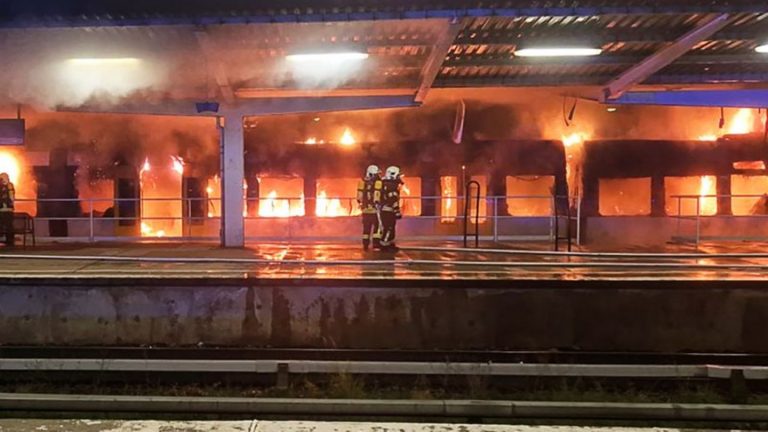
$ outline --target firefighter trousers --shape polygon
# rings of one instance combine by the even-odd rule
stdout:
[[[373,242],[374,247],[378,247],[380,242],[381,236],[378,217],[377,213],[363,213],[362,217],[363,229],[363,234],[362,239],[364,248],[368,249],[369,245]]]
[[[392,211],[381,211],[382,227],[382,235],[381,242],[382,246],[389,246],[393,245],[396,235],[396,227],[397,219],[396,214]]]
[[[0,230],[4,235],[4,241],[7,246],[13,246],[15,242],[15,236],[13,226],[14,215],[13,211],[0,211]]]

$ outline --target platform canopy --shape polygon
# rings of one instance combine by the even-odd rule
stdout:
[[[612,98],[637,85],[698,86],[741,86],[768,83],[768,56],[755,50],[768,42],[768,3],[745,0],[624,0],[494,1],[456,0],[440,1],[306,0],[262,1],[226,0],[212,1],[32,0],[21,2],[3,2],[0,6],[0,52],[3,58],[0,82],[15,84],[0,97],[23,100],[39,97],[46,102],[65,103],[79,100],[87,91],[103,88],[120,95],[140,91],[145,98],[212,99],[224,101],[259,98],[307,96],[318,90],[334,92],[338,96],[373,96],[421,101],[430,87],[573,85],[603,86]],[[351,61],[336,69],[328,62],[295,64],[285,59],[295,53],[343,52],[365,53],[368,58],[360,62]],[[522,57],[526,49],[543,47],[591,48],[599,53],[591,56]],[[110,58],[114,64],[99,65],[92,60]],[[93,70],[116,71],[103,76]],[[44,88],[48,95],[35,93]]]

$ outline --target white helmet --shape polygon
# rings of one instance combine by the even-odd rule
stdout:
[[[379,167],[375,165],[369,165],[366,171],[366,178],[371,178],[376,177],[379,175],[380,171]]]
[[[399,167],[395,166],[391,166],[389,167],[388,167],[385,174],[385,178],[387,179],[394,180],[399,178],[400,176],[400,171]]]

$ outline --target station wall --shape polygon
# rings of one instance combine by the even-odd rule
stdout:
[[[230,346],[417,349],[496,349],[683,352],[688,351],[768,352],[768,340],[763,336],[768,323],[768,292],[753,282],[696,281],[692,282],[604,281],[342,281],[225,281],[184,283],[158,280],[131,284],[43,281],[25,285],[7,281],[0,284],[0,343],[32,345],[111,345]]]

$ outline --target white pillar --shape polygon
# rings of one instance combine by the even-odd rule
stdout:
[[[244,151],[243,118],[239,113],[226,114],[223,133],[221,137],[222,179],[221,185],[222,189],[221,193],[222,201],[221,205],[222,211],[221,244],[225,247],[243,247],[245,237],[243,212],[244,208],[243,195],[244,165]]]

